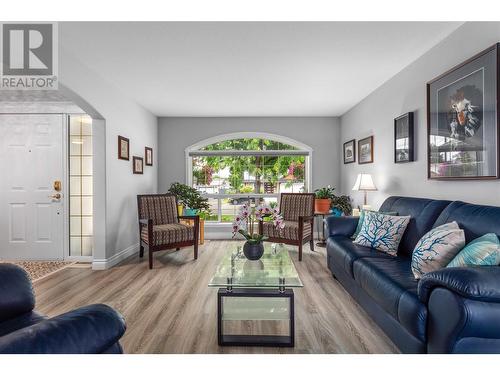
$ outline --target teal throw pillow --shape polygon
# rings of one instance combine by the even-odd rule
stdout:
[[[472,241],[463,248],[447,266],[448,267],[460,267],[476,265],[500,265],[500,242],[497,235],[494,233],[488,233]]]

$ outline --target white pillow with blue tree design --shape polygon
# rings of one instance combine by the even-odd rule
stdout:
[[[425,274],[429,272],[438,270],[447,266],[450,262],[459,252],[465,245],[465,238],[464,231],[460,228],[456,222],[451,222],[432,229],[421,238],[416,245],[413,251],[411,265],[412,271],[416,279],[420,279]]]
[[[361,229],[354,242],[354,243],[382,251],[390,255],[395,256],[397,255],[397,250],[402,237],[409,222],[411,216],[396,216],[386,215],[376,212],[366,211],[363,223]]]

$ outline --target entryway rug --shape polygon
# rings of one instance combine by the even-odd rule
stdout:
[[[57,261],[0,261],[0,263],[10,263],[15,264],[25,269],[32,281],[33,282],[37,281],[63,269],[76,263],[77,262]]]

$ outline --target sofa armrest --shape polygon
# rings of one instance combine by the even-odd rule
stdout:
[[[31,282],[27,272],[22,268],[13,264],[5,263],[0,265],[0,322],[8,320],[32,311],[35,305],[35,300]]]
[[[424,275],[418,286],[418,294],[420,299],[427,307],[428,314],[427,325],[427,353],[500,353],[500,302],[500,266],[482,266],[480,267],[468,267],[446,268]]]
[[[446,268],[425,274],[420,281],[418,287],[418,294],[421,301],[427,304],[432,290],[438,287],[443,287],[463,297],[484,302],[495,302],[500,303],[500,266],[479,266],[477,267],[462,267]]]
[[[359,221],[359,217],[347,216],[328,216],[325,220],[327,227],[327,235],[328,237],[337,235],[349,237],[353,235],[355,231]]]
[[[110,307],[102,304],[96,304],[83,307],[11,333],[0,338],[0,353],[7,354],[97,354],[105,352],[111,347],[117,343],[124,333],[126,328],[124,319],[120,314]]]

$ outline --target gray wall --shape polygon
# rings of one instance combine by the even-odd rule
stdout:
[[[205,139],[219,135],[238,132],[262,132],[285,136],[306,144],[313,149],[312,188],[329,185],[339,188],[340,184],[338,167],[340,162],[339,135],[339,122],[337,118],[321,117],[288,118],[284,117],[253,117],[231,118],[224,118],[159,118],[159,176],[158,192],[165,192],[173,181],[185,182],[186,174],[185,148]]]
[[[446,182],[427,179],[426,120],[426,83],[437,76],[500,40],[500,23],[466,23],[439,44],[379,88],[341,117],[341,143],[354,138],[358,140],[370,135],[374,135],[374,163],[362,165],[354,164],[340,165],[342,186],[342,191],[351,195],[357,204],[362,204],[362,193],[350,191],[359,172],[372,173],[379,191],[369,193],[369,203],[377,208],[388,195],[397,195],[451,199],[483,204],[500,205],[500,181],[464,181]],[[405,164],[395,164],[393,160],[393,118],[410,111],[415,111],[416,162]]]
[[[109,267],[124,257],[136,251],[138,247],[138,232],[136,195],[143,193],[153,193],[157,191],[158,174],[157,143],[158,127],[157,118],[152,114],[126,96],[119,90],[107,82],[105,78],[87,68],[84,64],[64,49],[64,29],[68,24],[60,25],[59,72],[60,82],[95,108],[105,120],[105,130],[101,133],[105,138],[105,157],[99,161],[105,164],[106,178],[105,184],[106,198],[105,202],[106,210],[106,247],[104,252],[99,251],[99,259],[94,258],[94,266]],[[154,150],[154,167],[144,166],[144,175],[133,175],[132,170],[132,156],[144,156],[144,146],[151,146]],[[118,134],[130,138],[130,161],[118,160],[117,155],[117,138]],[[102,139],[95,142],[101,144]]]

